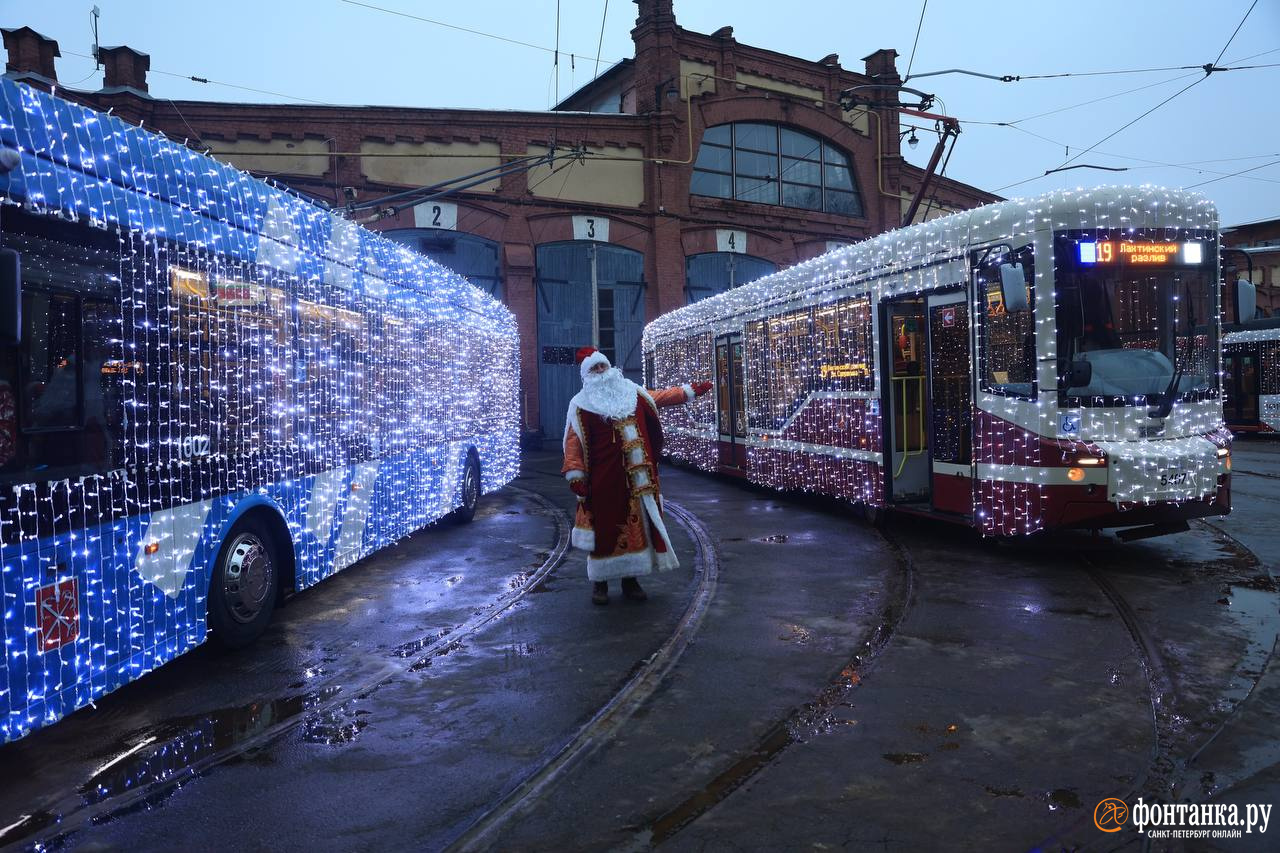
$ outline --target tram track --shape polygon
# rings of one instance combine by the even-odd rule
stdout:
[[[532,811],[575,766],[612,740],[637,710],[649,700],[678,663],[702,624],[715,593],[720,573],[719,553],[712,538],[697,516],[675,501],[665,501],[663,509],[687,531],[695,545],[694,566],[699,580],[691,600],[672,633],[658,650],[651,655],[613,697],[557,751],[551,759],[528,775],[500,799],[496,805],[480,817],[447,849],[458,852],[491,849],[505,826]]]
[[[121,763],[140,764],[167,750],[182,753],[193,725],[208,716],[199,714],[155,725],[131,738],[139,742],[101,767],[73,793],[31,813],[0,831],[0,849],[24,842],[38,850],[62,847],[79,831],[162,800],[180,787],[209,772],[283,738],[300,727],[336,714],[347,702],[368,696],[397,677],[426,668],[432,659],[456,648],[460,642],[485,628],[539,587],[562,562],[569,551],[572,522],[567,513],[545,496],[513,484],[506,487],[534,504],[554,525],[554,544],[542,562],[519,583],[450,629],[391,650],[392,657],[404,662],[390,663],[353,685],[317,685],[307,692],[281,700],[250,703],[244,708],[272,707],[283,717],[247,736],[237,737],[233,744],[184,764],[165,777],[138,784],[130,780],[129,789],[122,792],[104,791],[101,784],[106,773],[118,776]]]
[[[1138,616],[1135,609],[1096,562],[1085,554],[1083,570],[1115,609],[1125,627],[1145,673],[1151,712],[1152,748],[1148,764],[1120,799],[1131,805],[1135,796],[1159,802],[1187,801],[1180,795],[1185,790],[1196,759],[1231,723],[1254,695],[1261,676],[1280,645],[1280,633],[1276,636],[1264,662],[1246,694],[1188,756],[1178,758],[1177,749],[1179,708],[1176,688],[1158,645]],[[1276,582],[1271,573],[1250,549],[1223,528],[1204,519],[1197,522],[1228,541],[1239,555],[1245,556],[1268,577],[1273,588]],[[1143,852],[1151,848],[1150,838],[1144,835],[1139,838],[1106,836],[1073,848],[1079,850],[1101,849],[1116,850],[1140,841]],[[1080,818],[1039,845],[1043,850],[1055,845],[1065,845],[1069,838],[1088,826],[1088,818]]]
[[[896,555],[899,571],[873,629],[863,639],[859,646],[863,650],[848,661],[815,699],[774,723],[758,741],[754,748],[740,757],[698,790],[642,827],[624,849],[634,851],[651,849],[669,841],[768,767],[791,745],[804,741],[823,730],[832,710],[847,702],[850,693],[858,686],[895,635],[915,598],[916,564],[907,548],[885,528],[879,528],[878,532]]]

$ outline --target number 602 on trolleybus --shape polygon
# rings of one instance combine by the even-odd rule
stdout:
[[[717,393],[663,415],[667,454],[703,469],[733,474],[780,489],[800,489],[971,525],[987,535],[1014,536],[1055,528],[1122,528],[1122,539],[1186,530],[1188,519],[1230,512],[1230,433],[1224,428],[1221,397],[1218,220],[1214,204],[1192,193],[1143,187],[1064,191],[980,207],[895,231],[843,248],[664,315],[646,326],[644,346],[650,388],[690,375],[714,375]]]

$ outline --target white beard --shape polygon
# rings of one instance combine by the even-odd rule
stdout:
[[[602,373],[588,373],[583,382],[583,390],[575,399],[582,408],[607,418],[618,419],[633,415],[636,409],[639,389],[637,384],[625,378],[619,368],[613,367]]]

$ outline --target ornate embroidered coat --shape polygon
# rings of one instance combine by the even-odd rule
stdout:
[[[563,474],[571,481],[585,477],[589,483],[587,498],[579,501],[571,544],[588,552],[588,576],[592,581],[641,576],[679,566],[663,518],[656,459],[662,448],[662,431],[657,412],[658,407],[685,403],[694,398],[693,389],[687,385],[658,391],[638,389],[635,413],[619,419],[608,418],[582,407],[578,396],[570,403],[565,434]]]

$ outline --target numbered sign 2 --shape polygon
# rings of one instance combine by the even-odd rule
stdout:
[[[727,229],[717,229],[716,234],[718,252],[747,253],[747,233],[743,231]]]
[[[415,227],[457,230],[457,207],[454,203],[439,201],[429,201],[417,205],[413,208]]]
[[[608,242],[609,238],[609,221],[606,217],[586,215],[576,215],[572,217],[574,237],[575,240],[587,240]]]

